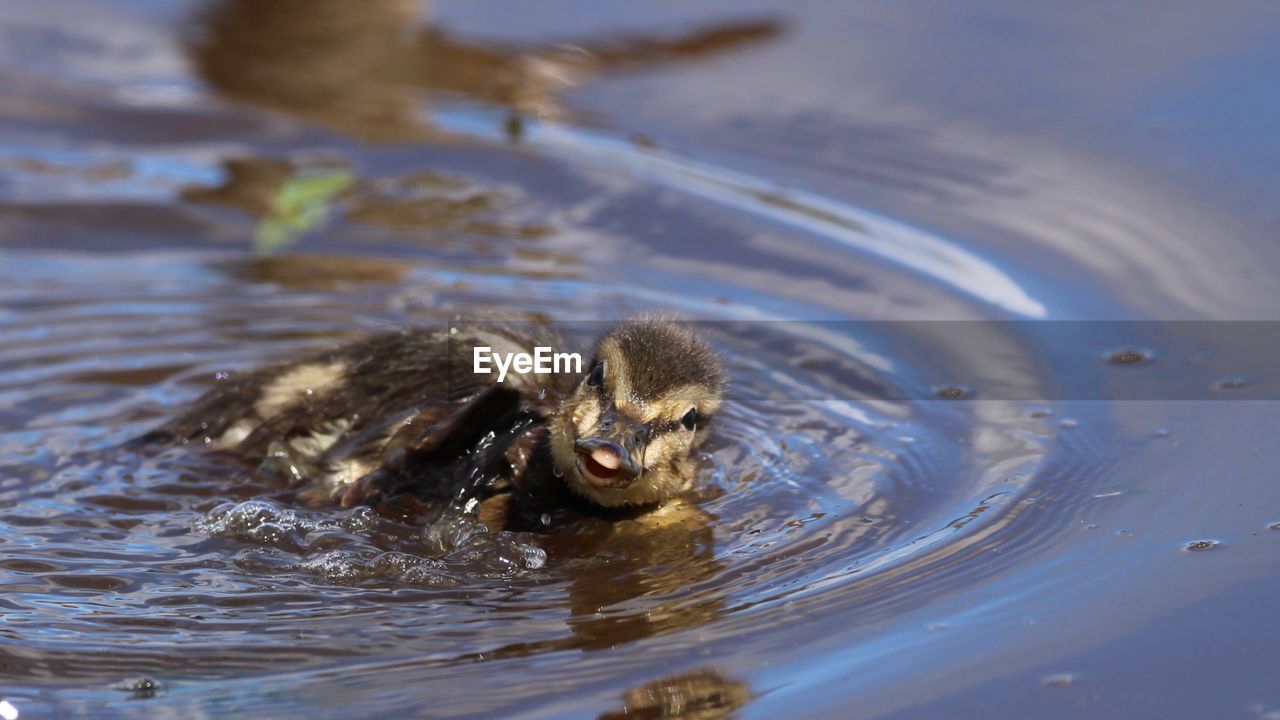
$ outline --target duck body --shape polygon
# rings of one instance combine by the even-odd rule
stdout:
[[[501,372],[490,362],[486,372],[476,372],[477,347],[496,353],[534,353],[537,347],[565,348],[550,331],[525,325],[412,329],[368,337],[310,357],[224,378],[185,413],[148,434],[143,440],[201,445],[285,475],[306,505],[371,505],[407,492],[420,498],[482,502],[481,515],[490,526],[503,527],[542,510],[573,506],[590,511],[628,510],[655,506],[687,489],[693,472],[692,453],[705,437],[706,424],[720,403],[719,362],[701,339],[670,321],[646,319],[620,324],[602,336],[585,368],[559,367],[560,372]]]

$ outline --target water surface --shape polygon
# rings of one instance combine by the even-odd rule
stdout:
[[[781,717],[857,712],[864,717],[1255,717],[1278,711],[1274,620],[1280,509],[1274,474],[1272,354],[1237,320],[1275,321],[1275,216],[1264,190],[1277,180],[1274,13],[1263,6],[1205,16],[1191,3],[1167,7],[1154,27],[1137,8],[885,8],[756,2],[619,10],[578,2],[427,6],[396,0],[362,4],[221,2],[20,3],[0,26],[0,515],[3,697],[24,715],[250,712],[260,716]],[[288,503],[270,474],[187,447],[139,453],[121,446],[183,408],[224,374],[388,328],[501,318],[599,323],[657,307],[697,321],[725,358],[733,390],[701,469],[697,509],[672,526],[649,531],[589,522],[562,534],[483,533],[471,517],[432,506],[317,511]]]

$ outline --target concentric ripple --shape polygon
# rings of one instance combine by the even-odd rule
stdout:
[[[273,484],[252,469],[189,447],[140,456],[119,447],[192,398],[215,373],[338,341],[326,331],[338,316],[345,331],[444,319],[395,299],[410,293],[428,295],[439,280],[430,266],[410,274],[411,286],[366,284],[353,294],[309,290],[240,296],[240,285],[221,274],[221,258],[157,257],[150,265],[99,258],[62,259],[42,296],[32,297],[4,331],[20,352],[7,356],[0,378],[9,430],[0,437],[4,457],[6,618],[22,631],[22,649],[10,649],[25,683],[105,683],[132,676],[212,680],[228,672],[320,670],[347,656],[380,668],[392,657],[437,666],[623,646],[662,636],[745,639],[776,628],[780,614],[823,613],[855,596],[862,613],[891,616],[903,600],[902,584],[929,587],[944,560],[993,532],[1022,507],[1053,438],[1052,422],[1011,403],[898,402],[870,399],[921,373],[886,367],[871,347],[854,353],[840,325],[779,322],[712,322],[703,327],[723,353],[734,385],[700,478],[706,500],[673,524],[657,529],[613,528],[599,520],[553,536],[483,532],[474,517],[439,508],[386,517],[369,510],[306,510],[273,498]],[[550,299],[504,297],[503,281],[473,274],[468,294],[529,314],[556,314],[599,291],[588,282],[564,280]],[[816,358],[834,354],[862,379],[850,385]],[[182,279],[134,292],[140,273]]]

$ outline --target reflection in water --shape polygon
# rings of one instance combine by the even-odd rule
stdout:
[[[751,698],[750,690],[745,683],[729,678],[708,667],[668,677],[627,690],[623,697],[624,705],[622,709],[601,714],[598,720],[622,720],[626,718],[642,718],[648,720],[715,720],[726,717],[749,702]]]
[[[267,158],[230,158],[222,161],[222,167],[225,174],[222,183],[216,186],[193,186],[183,189],[181,197],[186,200],[234,208],[256,217],[267,217],[275,211],[275,199],[281,187],[294,176],[296,170],[295,163],[283,159]]]
[[[347,220],[393,227],[449,229],[475,236],[491,237],[540,238],[553,231],[548,226],[535,223],[521,223],[508,218],[504,212],[510,205],[508,194],[499,188],[476,185],[463,179],[436,172],[420,172],[395,177],[381,178],[358,184],[353,188],[346,214]]]
[[[226,263],[221,266],[232,277],[249,284],[271,283],[282,287],[315,290],[332,290],[351,283],[368,283],[393,284],[402,282],[411,266],[404,263],[374,258],[334,255],[304,254],[278,254],[274,255],[262,255]]]
[[[296,238],[329,218],[333,204],[354,182],[354,175],[343,166],[313,168],[303,172],[296,172],[292,163],[274,159],[232,159],[223,162],[227,172],[226,182],[216,187],[208,188],[195,187],[184,190],[183,197],[187,199],[237,207],[261,218],[255,233],[254,248],[257,253],[266,253],[293,242]]]
[[[384,140],[413,139],[434,134],[422,123],[422,91],[505,106],[518,115],[561,118],[569,114],[557,98],[560,93],[597,75],[666,62],[695,59],[775,37],[781,28],[777,22],[728,23],[674,37],[612,36],[585,38],[576,43],[522,47],[454,38],[441,28],[416,26],[420,8],[415,0],[368,0],[354,4],[345,0],[222,0],[209,5],[200,18],[200,33],[188,47],[199,75],[225,97],[298,116],[363,137]]]
[[[485,238],[540,238],[552,232],[547,225],[510,219],[511,195],[502,188],[481,185],[438,172],[419,172],[399,176],[358,179],[345,164],[331,160],[312,161],[271,158],[240,157],[223,160],[224,177],[219,185],[185,187],[180,196],[187,201],[232,208],[258,218],[253,249],[263,255],[295,242],[305,233],[327,222],[337,209],[343,210],[346,221],[417,230],[428,229],[437,233],[413,233],[416,242],[449,243],[455,239],[449,234],[460,234],[474,240]]]
[[[711,524],[714,518],[696,506],[679,503],[641,517],[610,522],[597,520],[578,524],[567,533],[549,536],[542,542],[551,556],[569,552],[580,559],[571,576],[567,591],[572,615],[566,620],[573,635],[567,646],[585,649],[611,648],[639,639],[704,625],[723,612],[724,597],[720,592],[696,592],[693,588],[715,576],[724,566],[716,558]],[[638,605],[633,600],[646,600]]]

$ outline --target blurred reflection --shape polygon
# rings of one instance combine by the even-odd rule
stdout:
[[[355,182],[354,175],[342,163],[332,163],[326,166],[302,168],[287,160],[266,158],[229,158],[222,161],[225,177],[220,185],[211,187],[195,186],[184,188],[179,195],[185,200],[234,208],[258,218],[253,245],[256,253],[265,254],[293,243],[303,234],[328,220],[337,201]]]
[[[358,179],[345,164],[335,161],[306,162],[272,158],[241,157],[223,160],[224,180],[217,186],[193,186],[182,189],[181,197],[188,201],[231,208],[258,218],[253,248],[262,255],[293,243],[308,231],[326,222],[340,205],[347,221],[393,227],[425,229],[464,234],[470,238],[539,238],[552,232],[547,226],[510,220],[508,194],[502,190],[435,172],[423,172],[391,177]],[[434,233],[412,233],[416,242],[441,243],[449,239]]]
[[[584,38],[572,44],[521,46],[455,38],[442,29],[418,24],[422,7],[418,0],[219,0],[207,6],[198,18],[196,35],[189,44],[189,53],[200,76],[227,99],[278,110],[367,138],[389,140],[421,138],[433,133],[425,124],[422,92],[507,106],[516,116],[509,128],[518,129],[518,116],[561,117],[568,115],[557,95],[598,75],[667,62],[693,60],[773,38],[780,30],[779,24],[771,21],[726,23],[667,37],[613,35]]]
[[[358,183],[353,189],[346,211],[347,220],[395,227],[452,229],[472,236],[536,238],[551,234],[551,228],[545,225],[521,223],[509,219],[510,194],[500,188],[481,185],[456,177],[429,171],[374,179]]]
[[[395,284],[400,282],[412,266],[406,262],[342,255],[294,254],[266,255],[232,261],[221,266],[230,276],[252,284],[270,283],[283,287],[312,290],[329,290],[348,283],[364,283]]]
[[[268,158],[229,158],[221,162],[225,177],[223,183],[215,187],[193,186],[182,189],[181,197],[185,200],[233,208],[256,217],[266,217],[274,212],[275,199],[280,189],[295,173],[295,164],[287,160]]]
[[[704,668],[677,675],[671,676],[630,689],[623,694],[624,704],[622,709],[601,714],[598,720],[622,720],[626,718],[643,718],[649,720],[715,720],[726,717],[749,702],[751,698],[750,690],[745,683],[726,677],[711,669]]]
[[[568,593],[572,613],[568,623],[573,636],[568,645],[583,649],[600,649],[618,646],[635,640],[704,625],[723,612],[723,599],[715,587],[699,588],[723,569],[723,563],[714,557],[713,517],[695,505],[679,504],[637,517],[613,520],[590,520],[573,524],[558,534],[545,536],[542,544],[551,556],[582,558],[580,565],[573,568]],[[631,603],[640,598],[649,602]]]

